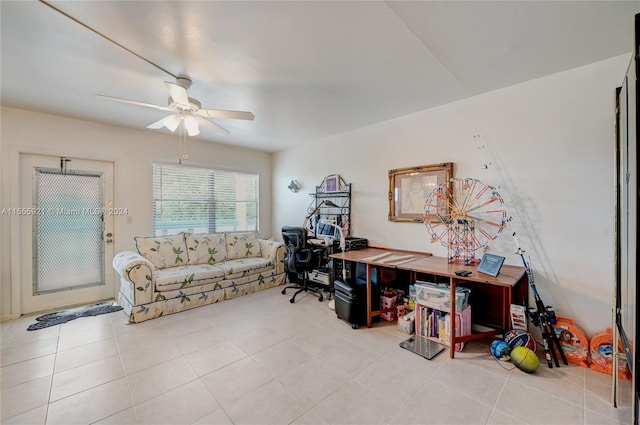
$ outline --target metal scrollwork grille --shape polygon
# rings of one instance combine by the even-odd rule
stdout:
[[[103,225],[103,180],[101,174],[85,172],[66,173],[59,170],[42,169],[38,168],[35,173],[34,226],[34,294],[38,294],[104,284]]]

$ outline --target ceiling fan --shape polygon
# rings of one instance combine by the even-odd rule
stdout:
[[[174,113],[148,125],[147,128],[154,129],[158,129],[165,127],[173,132],[183,123],[186,130],[189,136],[195,136],[200,133],[199,125],[203,124],[225,134],[229,134],[229,131],[216,123],[209,120],[208,118],[218,118],[252,120],[254,119],[254,114],[247,111],[240,111],[209,109],[201,109],[201,103],[197,100],[188,96],[187,90],[189,89],[192,83],[191,78],[181,75],[176,78],[176,83],[164,82],[169,92],[168,106],[163,106],[132,100],[125,99],[103,95],[95,95],[104,99],[147,107]]]

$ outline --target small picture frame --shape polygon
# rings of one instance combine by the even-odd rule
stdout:
[[[495,277],[498,275],[501,268],[505,259],[506,258],[495,254],[485,253],[482,258],[477,270],[480,273],[486,274]]]
[[[339,179],[339,175],[330,175],[325,178],[325,192],[331,193],[340,191]]]

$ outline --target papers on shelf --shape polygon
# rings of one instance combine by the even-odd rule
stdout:
[[[390,252],[386,252],[381,254],[365,258],[362,259],[365,261],[374,262],[389,256],[393,254]]]
[[[364,261],[381,263],[382,264],[388,264],[397,265],[405,263],[412,261],[417,258],[413,255],[409,255],[395,254],[391,252],[386,252],[381,254],[365,258],[363,258]]]
[[[397,264],[403,262],[410,261],[416,258],[412,255],[403,255],[393,254],[380,260],[378,260],[379,263],[388,264]]]
[[[411,256],[408,258],[397,261],[394,261],[393,263],[394,265],[398,265],[410,262],[416,259],[416,257],[412,256]]]
[[[472,324],[472,330],[475,332],[481,333],[493,331],[496,329],[492,328],[483,325],[477,324]]]

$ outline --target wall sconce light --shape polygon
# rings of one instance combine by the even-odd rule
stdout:
[[[295,179],[294,178],[288,186],[289,190],[290,190],[294,193],[296,193],[301,187],[299,182]]]

